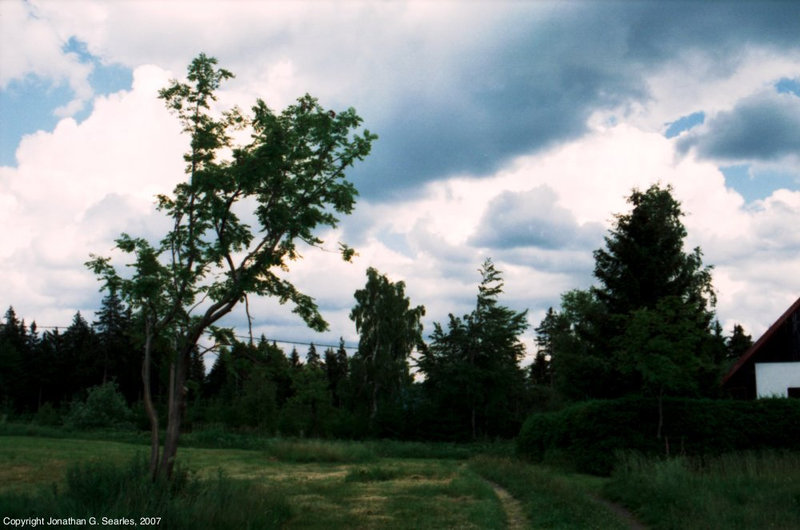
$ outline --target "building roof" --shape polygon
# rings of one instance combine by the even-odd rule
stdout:
[[[798,298],[770,327],[737,361],[724,377],[722,381],[723,385],[729,381],[737,372],[761,350],[764,345],[768,343],[771,338],[796,311],[800,310],[800,298]]]

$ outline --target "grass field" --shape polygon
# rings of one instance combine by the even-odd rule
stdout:
[[[382,528],[412,528],[427,529],[458,528],[493,529],[530,527],[526,517],[543,506],[541,499],[535,507],[521,502],[525,514],[509,521],[508,506],[497,496],[497,483],[506,487],[497,476],[483,477],[488,468],[514,465],[506,458],[485,455],[480,459],[466,459],[463,449],[425,444],[337,442],[275,440],[263,450],[182,448],[179,453],[181,467],[201,484],[236,484],[272,499],[274,504],[255,509],[272,510],[277,514],[274,527],[291,529]],[[147,447],[131,443],[0,435],[0,508],[16,510],[15,517],[34,516],[42,511],[71,509],[76,503],[55,502],[53,492],[65,493],[71,486],[68,474],[83,462],[83,475],[102,475],[110,465],[123,469],[145,453]],[[594,509],[571,516],[567,523],[579,526],[547,525],[534,528],[600,528],[591,522],[604,511],[601,521],[613,521],[613,516],[608,511],[593,505]],[[143,506],[132,501],[113,502],[112,511],[119,516],[140,517],[140,513],[120,513],[124,507]],[[90,479],[88,489],[114,489]],[[572,491],[566,503],[581,497],[580,492]],[[230,504],[256,502],[231,497]],[[85,516],[103,517],[101,513],[84,512]],[[50,513],[51,517],[65,517],[67,513]],[[198,502],[209,503],[210,492]],[[150,503],[147,509],[163,505]],[[556,490],[555,494],[562,495],[565,490]]]
[[[527,463],[502,454],[506,449],[451,446],[431,444],[292,440],[261,440],[258,449],[219,449],[184,446],[179,452],[180,482],[155,488],[141,479],[147,447],[138,443],[0,434],[0,516],[162,517],[161,528],[211,528],[360,529],[396,528],[435,529],[614,529],[635,528],[636,521],[620,507],[624,504],[652,529],[701,529],[800,528],[800,458],[797,454],[733,455],[702,461],[628,458],[611,479],[570,473]]]

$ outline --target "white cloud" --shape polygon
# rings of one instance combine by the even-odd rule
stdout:
[[[63,48],[68,39],[61,37],[47,18],[41,17],[37,7],[16,0],[0,1],[0,89],[6,89],[12,81],[23,81],[30,77],[43,79],[55,85],[68,84],[74,93],[74,99],[62,107],[55,109],[54,114],[59,117],[70,116],[82,109],[93,93],[88,78],[93,66],[81,62],[75,53],[65,52]]]
[[[90,252],[108,254],[119,231],[156,235],[164,223],[151,213],[153,195],[170,191],[183,174],[182,153],[187,143],[155,94],[173,76],[181,76],[188,61],[200,51],[219,57],[221,65],[238,75],[220,96],[220,105],[249,105],[257,95],[278,111],[305,91],[320,97],[325,105],[355,105],[370,125],[390,115],[402,119],[401,107],[413,114],[416,94],[441,103],[467,98],[463,85],[463,63],[491,63],[498,48],[511,52],[505,29],[519,9],[531,22],[561,8],[556,4],[507,3],[501,10],[492,3],[427,3],[149,2],[119,0],[114,2],[22,2],[0,1],[0,87],[30,75],[71,86],[77,98],[62,110],[67,114],[92,95],[87,80],[91,68],[62,47],[73,36],[103,62],[125,64],[135,69],[133,89],[96,99],[92,113],[83,123],[64,118],[55,129],[24,137],[17,152],[18,167],[0,169],[0,222],[17,228],[6,233],[0,255],[0,300],[17,306],[19,314],[46,324],[67,324],[74,309],[95,310],[98,284],[82,266]],[[646,188],[653,183],[671,184],[687,215],[688,244],[702,246],[706,262],[714,264],[720,315],[727,327],[739,321],[750,331],[763,330],[800,291],[798,231],[786,228],[800,225],[799,191],[779,190],[759,203],[747,204],[712,163],[676,154],[676,141],[662,137],[664,124],[695,111],[705,111],[707,120],[799,70],[800,58],[794,50],[781,55],[763,48],[737,50],[738,56],[722,62],[695,47],[642,72],[649,99],[627,98],[619,110],[594,113],[585,136],[515,157],[487,178],[466,172],[419,186],[415,197],[383,202],[360,201],[356,210],[327,240],[334,250],[336,240],[352,238],[360,255],[353,264],[343,264],[336,253],[308,250],[290,274],[301,289],[318,299],[333,329],[325,338],[355,340],[355,331],[348,317],[353,291],[363,286],[368,265],[406,283],[411,302],[427,306],[426,324],[470,311],[477,291],[479,264],[490,255],[506,274],[507,302],[520,310],[530,306],[531,324],[568,289],[591,283],[592,251],[603,243],[595,226],[610,227],[615,213],[627,211],[625,200],[633,187]],[[525,208],[532,198],[541,201],[536,207],[559,217],[563,224],[598,235],[566,248],[480,246],[473,238],[493,222],[489,205],[513,205],[512,225],[527,219]],[[533,70],[517,72],[503,80],[482,79],[485,88],[533,75],[594,73],[583,58],[557,71],[563,49],[590,52],[588,44],[545,42],[541,50],[521,49],[519,55],[543,53]],[[258,325],[270,338],[313,338],[296,316],[271,301],[250,300]],[[624,53],[625,35],[606,28],[614,49],[599,52],[606,68]],[[455,107],[498,119],[476,99]],[[424,120],[447,119],[444,113],[408,123],[436,125]],[[530,24],[533,34],[550,35],[544,25]],[[624,79],[635,77],[634,67],[624,65]],[[627,94],[636,91],[613,83],[606,85]],[[575,75],[591,89],[592,75]],[[577,16],[582,10],[570,5],[563,13]],[[413,162],[415,151],[397,159]],[[243,323],[241,311],[230,320]]]
[[[625,120],[644,129],[664,131],[668,124],[683,116],[699,111],[704,111],[707,120],[718,113],[732,108],[742,99],[771,88],[781,78],[794,76],[800,68],[800,53],[788,50],[779,56],[774,50],[762,47],[745,48],[732,57],[721,57],[720,50],[700,50],[695,48],[680,54],[665,63],[647,78],[649,97],[645,102],[620,110],[625,116]]]
[[[11,207],[2,214],[4,220],[20,228],[4,239],[0,276],[17,279],[0,287],[0,298],[18,306],[20,314],[51,319],[56,308],[62,308],[60,324],[66,322],[64,312],[93,309],[98,285],[83,266],[90,253],[109,254],[120,231],[130,231],[137,235],[156,235],[161,221],[153,214],[154,194],[169,192],[177,181],[183,178],[183,162],[181,155],[186,145],[177,124],[156,97],[156,88],[166,84],[167,74],[156,67],[141,67],[135,71],[133,90],[96,99],[92,115],[80,124],[69,118],[62,120],[52,132],[40,132],[23,138],[17,153],[18,167],[0,167],[0,200]]]

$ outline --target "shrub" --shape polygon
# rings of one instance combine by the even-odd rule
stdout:
[[[132,428],[133,416],[115,382],[110,382],[90,388],[85,401],[74,400],[64,420],[65,425],[70,428],[77,429],[122,428]]]
[[[651,455],[660,454],[715,455],[730,451],[772,449],[800,449],[800,400],[774,399],[747,401],[671,398],[664,399],[663,439],[656,439],[658,417],[656,400],[651,398],[627,397],[619,399],[581,402],[557,412],[532,414],[525,422],[517,439],[517,450],[519,454],[536,461],[569,461],[577,471],[606,475],[612,472],[619,450],[632,450]]]
[[[50,403],[46,401],[38,410],[35,416],[34,420],[36,424],[46,426],[59,426],[62,422],[61,412]]]

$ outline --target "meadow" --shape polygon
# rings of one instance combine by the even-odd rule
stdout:
[[[52,430],[50,437],[8,433],[0,435],[0,513],[3,517],[158,518],[158,528],[206,528],[365,529],[394,528],[439,529],[443,528],[486,529],[606,529],[645,528],[621,507],[626,506],[649,528],[800,528],[800,458],[795,454],[730,455],[705,461],[643,459],[629,454],[612,478],[597,477],[519,461],[506,444],[460,445],[380,441],[368,442],[243,438],[195,435],[193,447],[181,447],[179,477],[170,484],[151,484],[142,478],[146,445],[130,440],[76,439]],[[254,448],[215,448],[195,445],[234,444],[237,440]]]

